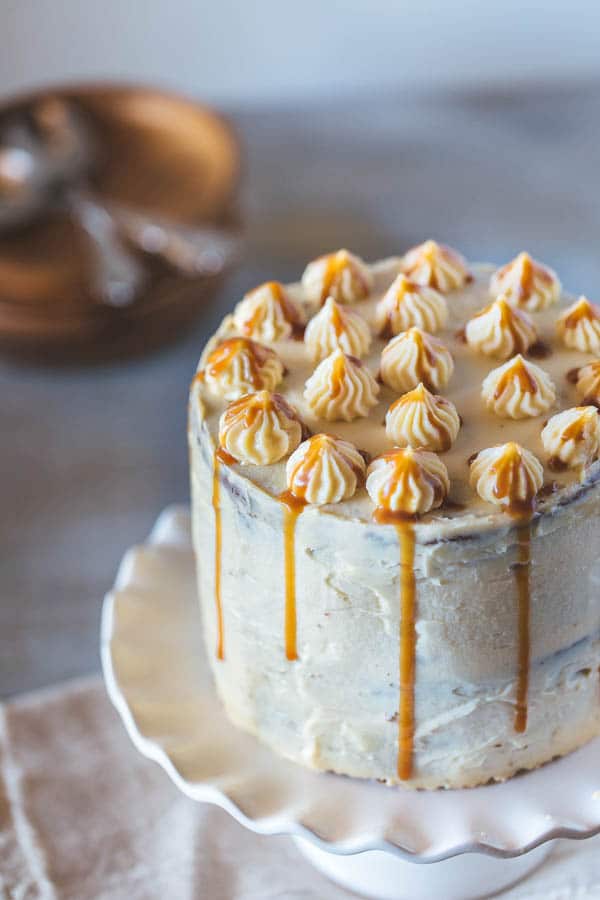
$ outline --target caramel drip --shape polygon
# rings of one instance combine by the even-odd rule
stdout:
[[[413,762],[415,719],[416,630],[416,581],[414,565],[415,557],[415,540],[414,529],[410,518],[378,507],[374,513],[375,520],[381,524],[394,524],[398,538],[400,562],[400,619],[399,642],[399,696],[397,773],[400,780],[404,781],[410,779],[413,773]]]
[[[343,335],[345,330],[344,325],[343,319],[339,309],[337,305],[333,305],[331,309],[330,321],[335,333],[338,338]]]
[[[241,354],[247,370],[248,380],[255,389],[260,389],[263,383],[260,372],[260,366],[264,364],[268,354],[267,349],[246,338],[231,338],[222,342],[208,357],[206,367],[210,374],[217,377],[227,369],[236,355]]]
[[[519,286],[519,299],[525,300],[529,298],[533,292],[534,288],[534,269],[532,259],[527,255],[523,255],[521,262],[521,276]]]
[[[216,657],[220,660],[224,660],[224,648],[223,617],[221,591],[222,530],[220,500],[220,453],[216,450],[213,461],[213,477],[212,504],[214,512],[215,532],[215,555],[214,559],[215,575],[215,601],[217,621],[217,636]]]
[[[401,613],[400,636],[400,692],[398,726],[398,744],[397,775],[402,780],[407,780],[412,776],[415,717],[414,713],[415,699],[416,637],[415,621],[416,603],[416,582],[414,568],[415,547],[414,530],[409,522],[395,524],[400,546],[400,599]]]
[[[326,257],[327,262],[323,278],[323,282],[320,297],[320,305],[324,304],[327,298],[331,295],[336,299],[337,290],[343,274],[346,269],[351,268],[352,264],[348,258],[347,254],[343,252],[333,253]],[[360,283],[361,296],[366,296],[368,292],[368,285],[362,277],[359,271],[353,271],[352,276]]]
[[[499,312],[499,325],[502,330],[506,331],[511,335],[517,352],[524,352],[527,348],[527,343],[523,342],[522,335],[517,326],[517,322],[519,318],[519,314],[513,310],[507,302],[503,298],[499,298],[480,312],[474,316],[474,320],[487,315],[496,308]]]
[[[283,525],[284,541],[285,599],[284,631],[286,660],[293,661],[298,660],[297,649],[296,583],[295,572],[295,529],[297,520],[305,505],[305,500],[297,497],[289,491],[284,491],[279,498],[284,508],[284,521]]]
[[[272,281],[266,283],[253,291],[248,296],[250,297],[258,291],[265,289],[270,290],[274,299],[278,305],[285,320],[292,326],[292,330],[296,331],[302,327],[299,317],[295,308],[286,295],[282,285],[278,282]],[[244,321],[242,329],[247,336],[251,336],[259,324],[261,324],[265,317],[265,307],[258,304],[252,315]]]
[[[515,570],[518,598],[518,654],[516,704],[514,724],[515,731],[519,733],[525,732],[527,726],[528,708],[528,695],[530,664],[530,586],[531,564],[531,524],[530,519],[518,528],[518,560]]]
[[[513,379],[517,379],[520,389],[525,393],[534,394],[538,389],[538,385],[536,380],[531,374],[522,360],[518,359],[515,363],[506,370],[498,380],[494,395],[495,400],[499,399],[510,384]]]
[[[585,299],[581,299],[563,321],[564,328],[569,329],[575,328],[581,321],[593,321],[600,318],[591,303]]]
[[[444,487],[440,479],[433,476],[408,453],[404,453],[395,448],[382,454],[377,458],[392,462],[394,466],[393,474],[388,478],[379,494],[377,502],[381,509],[376,509],[374,515],[378,522],[392,521],[394,517],[405,516],[405,513],[394,513],[386,511],[391,498],[399,484],[403,484],[402,493],[409,495],[412,491],[411,485],[420,481],[425,481],[432,489],[434,496],[434,506],[439,505],[444,495]]]
[[[535,484],[527,474],[526,468],[524,467],[520,449],[518,445],[512,443],[507,445],[503,456],[495,462],[491,470],[496,478],[493,493],[498,500],[509,499],[508,508],[514,514],[530,512],[536,493]],[[522,474],[527,478],[527,497],[521,501],[515,501],[512,496],[514,487],[520,484]]]

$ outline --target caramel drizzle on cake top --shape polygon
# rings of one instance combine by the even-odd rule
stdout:
[[[414,525],[416,515],[386,508],[399,482],[407,484],[403,490],[410,490],[409,484],[420,479],[431,487],[434,509],[443,502],[447,491],[437,478],[408,454],[402,458],[396,449],[383,454],[381,458],[393,463],[394,477],[381,491],[381,499],[373,514],[374,521],[395,527],[398,542],[400,602],[398,744],[397,773],[401,781],[410,779],[413,771],[415,710],[417,584],[415,570],[416,539]],[[523,462],[517,445],[505,445],[510,449],[493,466],[495,481],[493,495],[516,520],[517,554],[514,573],[517,595],[518,649],[514,727],[518,733],[527,729],[530,663],[531,561],[532,522],[535,512],[536,485],[526,470],[527,498],[515,499],[511,493],[523,474]],[[290,662],[298,659],[297,638],[295,541],[297,520],[310,501],[304,497],[311,473],[317,463],[319,444],[316,440],[313,451],[293,472],[294,489],[284,491],[277,497],[283,508],[283,542],[285,581],[285,656]],[[221,590],[222,534],[220,491],[220,464],[231,465],[236,460],[220,448],[214,453],[212,499],[215,529],[215,601],[217,624],[216,657],[221,660],[225,659],[222,596]],[[227,368],[232,357],[252,344],[251,351],[246,356],[250,370],[249,379],[256,389],[261,387],[260,367],[270,350],[244,338],[232,338],[223,342],[210,354],[206,368],[216,373]],[[522,359],[516,359],[496,384],[494,396],[498,399],[510,382],[516,380],[524,393],[536,393],[539,384]],[[348,261],[333,253],[328,260],[322,296],[324,302],[343,272]],[[345,360],[341,355],[332,372],[330,389],[333,397],[341,390]],[[523,263],[521,289],[525,297],[533,288],[533,267],[527,258]],[[565,430],[564,440],[579,440],[585,424],[578,420]],[[344,326],[339,314],[333,314],[331,324],[338,335]],[[429,347],[422,341],[421,351],[428,362],[433,362]],[[512,323],[503,310],[502,324],[510,328]],[[362,365],[358,359],[348,357],[354,364]],[[545,272],[536,275],[546,281]],[[317,434],[316,439],[330,436]]]

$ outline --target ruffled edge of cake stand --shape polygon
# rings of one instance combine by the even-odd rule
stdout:
[[[500,858],[514,858],[556,838],[583,839],[600,833],[600,738],[567,757],[500,784],[462,790],[414,792],[333,775],[315,773],[280,758],[250,736],[236,730],[221,711],[203,654],[199,605],[195,600],[189,512],[186,507],[174,506],[162,512],[145,544],[129,549],[121,562],[113,589],[105,598],[102,617],[101,656],[107,690],[137,751],[158,763],[182,792],[193,799],[221,807],[248,829],[260,834],[282,834],[305,838],[330,853],[346,855],[379,849],[418,862],[435,862],[474,851]]]

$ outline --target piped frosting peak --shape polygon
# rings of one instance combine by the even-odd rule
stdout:
[[[375,458],[368,467],[366,486],[368,493],[376,507],[376,518],[384,522],[387,517],[399,516],[422,515],[441,505],[449,492],[449,479],[446,467],[436,454],[423,450],[408,448],[395,448]]]
[[[495,297],[503,294],[511,305],[533,312],[542,310],[553,304],[557,303],[560,297],[561,285],[557,275],[552,269],[532,259],[528,253],[522,251],[517,257],[499,269],[492,275],[490,283],[490,292]]]
[[[348,355],[337,349],[321,362],[307,381],[305,385],[304,397],[316,415],[329,421],[342,420],[348,421],[367,416],[371,408],[376,405],[379,392],[379,386],[368,368],[355,357]]]
[[[338,304],[332,297],[328,297],[320,311],[311,319],[306,328],[304,341],[313,359],[321,360],[338,348],[345,353],[359,358],[368,352],[371,342],[371,336],[368,324],[358,313],[351,309]]]
[[[342,250],[322,256],[308,264],[302,276],[302,284],[307,301],[320,307],[330,295],[339,303],[353,303],[367,297],[371,291],[373,283],[373,276],[363,260],[346,250]]]
[[[399,274],[393,282],[377,305],[375,316],[375,324],[378,333],[387,339],[411,327],[416,326],[432,334],[445,327],[448,317],[448,308],[444,296],[433,288],[410,281],[404,274]]]
[[[219,443],[224,450],[239,462],[256,465],[269,465],[278,461],[293,451],[301,441],[303,429],[302,423],[295,409],[279,394],[265,390],[246,395],[230,403],[221,416],[219,424]]]
[[[480,353],[499,359],[507,359],[517,353],[525,353],[537,340],[536,328],[528,315],[520,310],[510,306],[506,297],[502,295],[466,322],[465,337],[468,344]]]
[[[407,251],[401,261],[401,270],[412,281],[420,285],[430,287],[442,293],[448,293],[464,285],[471,277],[465,260],[458,252],[445,245],[436,242],[431,239]]]
[[[366,467],[364,458],[355,446],[351,443],[328,434],[317,434],[304,441],[289,458],[286,467],[286,477],[288,490],[297,498],[309,504],[318,505],[341,502],[354,496],[359,481],[364,478]]]
[[[245,394],[264,389],[273,391],[283,378],[284,366],[280,359],[274,351],[248,338],[239,337],[228,339],[219,344],[207,357],[202,373],[205,385],[211,392],[228,400],[237,399]]]
[[[550,376],[540,367],[525,359],[519,354],[503,365],[491,371],[484,380],[482,386],[482,397],[488,409],[503,418],[521,419],[538,416],[549,410],[556,400],[556,391]]]
[[[578,395],[582,398],[584,403],[592,405],[600,408],[600,359],[591,362],[578,370],[576,387]]]
[[[470,482],[481,498],[487,502],[504,507],[511,512],[528,512],[532,510],[536,496],[543,484],[543,466],[534,454],[515,442],[511,442],[486,449],[479,452],[470,467]]]
[[[460,428],[460,418],[453,403],[445,398],[430,393],[421,382],[417,387],[396,400],[390,407],[386,416],[386,435],[399,447],[409,447],[439,452],[447,451],[456,439]]]
[[[541,436],[544,448],[549,457],[549,466],[554,469],[569,468],[583,468],[598,458],[600,451],[600,412],[595,406],[583,406],[565,410],[552,417],[542,431]]]
[[[247,293],[237,306],[233,314],[233,322],[236,329],[243,336],[261,341],[272,342],[286,339],[301,328],[301,316],[298,309],[279,282],[269,281]]]
[[[570,349],[588,353],[600,353],[600,306],[591,303],[586,297],[582,296],[561,315],[557,323],[557,331],[565,346]]]
[[[384,383],[394,390],[403,393],[417,386],[421,382],[431,390],[441,390],[448,382],[454,370],[454,362],[450,352],[444,344],[429,334],[416,327],[412,327],[393,338],[383,349],[381,358],[380,375]]]

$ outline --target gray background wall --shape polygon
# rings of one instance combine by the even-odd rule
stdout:
[[[463,0],[449,3],[442,0],[301,0],[214,0],[21,0],[0,0],[0,93],[54,79],[106,76],[140,78],[167,84],[219,101],[256,101],[320,95],[343,89],[422,85],[477,86],[505,81],[545,80],[566,81],[600,75],[600,3],[596,0]]]

